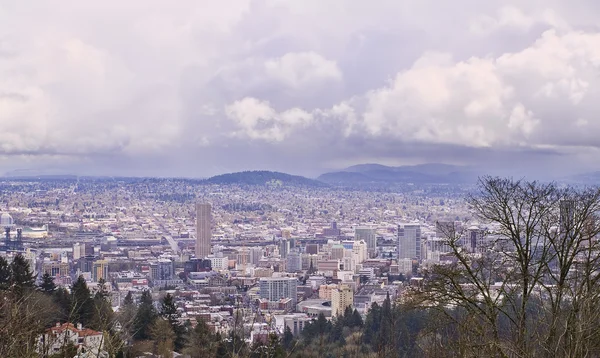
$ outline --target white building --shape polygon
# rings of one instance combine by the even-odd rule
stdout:
[[[228,257],[223,257],[225,256],[221,253],[217,253],[216,255],[211,255],[206,258],[211,261],[211,266],[213,270],[227,270],[229,266],[229,261]]]
[[[294,306],[296,305],[297,299],[297,287],[298,281],[296,278],[282,277],[268,277],[260,279],[260,297],[272,301],[278,301],[282,298],[291,298]]]
[[[55,327],[48,329],[45,334],[41,335],[38,339],[38,352],[44,356],[51,355],[59,352],[64,348],[66,344],[73,344],[77,349],[78,353],[89,353],[95,356],[104,356],[102,351],[104,344],[104,340],[103,333],[86,328],[83,328],[80,323],[76,326],[71,323],[65,323],[63,324],[57,323]]]
[[[398,226],[398,259],[421,259],[421,226],[418,224],[404,224]]]

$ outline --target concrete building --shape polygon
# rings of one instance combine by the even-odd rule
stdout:
[[[421,259],[421,226],[418,224],[405,224],[398,226],[398,259]]]
[[[353,304],[353,291],[349,286],[345,285],[341,285],[337,288],[332,290],[331,295],[332,317],[342,315],[347,307],[351,307]]]
[[[282,298],[291,298],[294,306],[296,305],[297,299],[297,288],[298,280],[295,278],[279,277],[260,278],[260,297],[272,301],[278,301]]]
[[[220,252],[215,255],[211,255],[207,256],[207,259],[210,260],[212,269],[215,270],[227,270],[229,266],[229,261],[228,257],[224,256],[223,253]]]
[[[197,258],[204,258],[210,255],[211,251],[211,204],[205,203],[196,203],[196,241],[195,254]]]
[[[159,259],[158,262],[150,264],[151,278],[155,280],[172,280],[174,277],[174,265],[172,261],[168,259]]]
[[[367,244],[363,241],[354,241],[352,249],[353,256],[355,257],[356,263],[361,263],[368,259],[368,257]]]
[[[282,239],[279,244],[279,253],[281,258],[285,259],[290,251],[290,240],[286,239]]]
[[[375,252],[377,246],[376,237],[376,233],[375,229],[367,227],[359,227],[355,229],[355,236],[354,234],[355,241],[363,241],[367,244],[367,248],[369,252]]]
[[[332,291],[338,287],[336,284],[326,284],[324,285],[320,285],[319,290],[319,297],[320,299],[331,300],[332,298]]]
[[[289,272],[294,272],[301,271],[302,269],[302,257],[300,253],[296,250],[292,250],[287,256],[286,261],[286,271]]]
[[[98,260],[93,263],[92,277],[93,281],[97,282],[101,279],[104,279],[106,281],[110,280],[109,279],[109,270],[108,261],[104,260]]]

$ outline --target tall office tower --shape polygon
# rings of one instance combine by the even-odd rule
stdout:
[[[289,272],[294,272],[301,271],[302,269],[302,257],[300,252],[296,250],[292,250],[292,251],[288,253],[286,260],[286,271]]]
[[[339,287],[332,290],[331,293],[331,297],[332,317],[343,315],[346,308],[353,306],[353,291],[349,286],[345,285],[340,285]]]
[[[421,259],[421,228],[419,224],[405,224],[398,226],[398,259]]]
[[[364,241],[367,245],[367,249],[372,253],[376,248],[376,234],[375,229],[366,227],[360,227],[355,229],[355,233],[354,237],[355,241]]]
[[[279,252],[282,259],[285,259],[290,251],[290,240],[288,239],[281,239],[279,247]]]
[[[196,203],[196,243],[195,254],[197,258],[203,259],[210,255],[211,251],[211,205],[207,203]]]
[[[92,275],[93,281],[97,282],[101,279],[108,281],[109,279],[108,274],[109,276],[109,268],[108,261],[104,260],[98,260],[93,263],[93,268]]]
[[[297,286],[298,280],[295,278],[279,277],[260,278],[260,297],[272,301],[278,301],[282,298],[291,298],[294,306],[295,307],[297,300]]]

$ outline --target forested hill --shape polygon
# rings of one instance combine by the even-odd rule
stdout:
[[[250,185],[284,185],[295,186],[318,187],[327,187],[328,185],[322,182],[304,177],[279,172],[267,171],[245,171],[241,172],[231,173],[214,176],[205,180],[204,183],[215,184],[227,184]]]

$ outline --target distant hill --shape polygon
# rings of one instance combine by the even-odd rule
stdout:
[[[443,164],[432,163],[419,165],[394,167],[377,164],[364,164],[352,166],[341,171],[326,173],[316,179],[330,184],[343,185],[369,184],[380,183],[432,183],[449,184],[468,183],[475,182],[478,174],[473,168]]]
[[[595,185],[600,185],[600,171],[595,172],[591,172],[579,174],[563,178],[559,181],[563,181],[572,184]]]
[[[328,184],[315,180],[304,177],[279,172],[267,171],[245,171],[241,172],[231,173],[214,176],[203,181],[203,182],[211,184],[227,184],[250,185],[288,185],[295,186],[318,187],[327,187]]]

